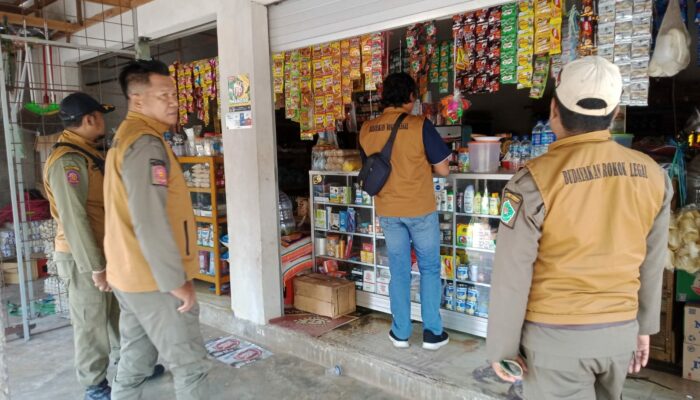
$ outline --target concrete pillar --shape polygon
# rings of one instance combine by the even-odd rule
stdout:
[[[274,107],[272,99],[272,85],[267,13],[266,7],[248,0],[220,0],[217,16],[218,45],[223,134],[226,178],[228,229],[230,239],[231,287],[232,308],[236,316],[260,324],[265,324],[270,319],[281,315],[282,307],[279,250],[277,169]],[[227,129],[224,116],[229,112],[228,78],[237,74],[248,74],[250,78],[253,126],[248,129]]]

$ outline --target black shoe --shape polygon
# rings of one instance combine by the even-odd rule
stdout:
[[[148,380],[146,381],[156,379],[164,375],[165,370],[164,366],[160,364],[156,364],[153,371],[152,375],[145,379]]]
[[[97,385],[93,385],[88,387],[85,392],[84,400],[111,400],[111,389],[106,378],[102,382]]]
[[[394,332],[390,330],[389,337],[395,348],[406,348],[410,347],[408,339],[400,339],[396,337],[393,333]]]
[[[423,337],[423,349],[432,350],[437,350],[445,345],[449,343],[449,336],[444,330],[441,335],[436,335],[429,330],[424,330]]]

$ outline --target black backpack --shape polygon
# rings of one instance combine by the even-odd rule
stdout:
[[[371,196],[377,195],[384,186],[390,175],[392,169],[391,164],[391,155],[393,146],[399,127],[408,114],[402,113],[396,121],[392,129],[391,134],[387,142],[381,151],[368,156],[367,158],[363,160],[363,164],[358,176],[360,187]]]

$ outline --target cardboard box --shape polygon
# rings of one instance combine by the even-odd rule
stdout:
[[[360,253],[361,262],[367,263],[371,264],[374,263],[374,254],[370,252],[362,251]]]
[[[2,281],[6,284],[19,284],[20,282],[18,267],[18,264],[15,262],[5,262],[1,264],[3,277]],[[31,262],[32,266],[31,270],[32,274],[31,280],[37,280],[39,276],[39,263],[35,260]],[[25,279],[29,278],[26,274]]]
[[[684,342],[690,344],[695,344],[700,342],[700,304],[686,304],[684,311]]]
[[[696,381],[700,381],[700,346],[692,344],[684,343],[683,350],[683,378]]]
[[[300,310],[332,318],[336,318],[343,315],[354,312],[356,308],[355,289],[355,283],[345,279],[335,278],[320,274],[310,274],[297,277],[294,280],[294,307]]]
[[[365,281],[363,285],[363,291],[368,292],[375,293],[376,291],[376,284],[374,283],[367,282]]]
[[[382,295],[388,296],[389,294],[389,287],[388,283],[380,282],[379,281],[376,285],[376,293]]]
[[[379,275],[376,279],[376,283],[383,283],[388,285],[390,282],[390,277]]]
[[[441,255],[441,279],[454,279],[454,260],[453,256]]]
[[[376,283],[376,276],[374,271],[370,270],[365,270],[363,276],[363,278],[364,282],[369,283]]]
[[[331,203],[339,203],[340,192],[340,188],[335,186],[331,186],[330,189],[330,194],[329,198]]]
[[[681,302],[685,302],[700,301],[700,276],[696,277],[695,275],[682,270],[676,270],[676,301]]]
[[[343,204],[351,204],[353,203],[352,192],[352,187],[341,187],[338,194],[338,203]]]

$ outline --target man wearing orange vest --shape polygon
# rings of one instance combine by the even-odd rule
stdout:
[[[61,102],[59,114],[65,128],[44,165],[45,187],[52,215],[58,224],[53,261],[57,267],[59,276],[67,282],[70,313],[74,333],[75,363],[78,382],[86,388],[85,398],[98,400],[109,399],[110,388],[106,378],[111,350],[115,359],[119,354],[119,336],[118,331],[119,307],[105,280],[105,260],[102,248],[105,231],[104,222],[103,181],[104,157],[97,147],[97,142],[104,136],[105,126],[103,114],[115,110],[112,106],[102,105],[85,93],[72,93]]]
[[[658,332],[663,268],[668,236],[672,188],[670,180],[658,164],[644,154],[626,148],[612,141],[608,128],[618,109],[622,90],[622,79],[617,66],[598,56],[588,56],[564,65],[551,107],[550,122],[557,139],[545,154],[531,161],[510,180],[504,193],[493,276],[487,342],[488,355],[497,374],[509,383],[519,379],[517,366],[508,370],[509,360],[519,363],[524,371],[523,386],[525,397],[530,400],[567,399],[620,399],[627,372],[636,373],[648,362],[650,335]]]
[[[408,348],[413,329],[411,322],[411,247],[415,250],[420,271],[420,291],[421,315],[423,323],[423,348],[427,350],[437,350],[449,343],[449,335],[444,331],[440,310],[442,283],[440,276],[440,245],[439,218],[436,210],[433,181],[433,172],[442,176],[448,175],[451,152],[431,122],[420,116],[408,115],[413,109],[417,93],[417,85],[411,76],[405,73],[395,73],[387,76],[383,83],[382,103],[386,106],[381,116],[364,123],[360,133],[361,154],[365,157],[382,151],[396,125],[396,135],[390,158],[392,170],[386,183],[375,197],[376,209],[384,234],[388,252],[391,277],[389,288],[392,322],[389,339],[396,348]]]
[[[136,60],[130,63],[120,72],[119,81],[128,102],[129,113],[117,131],[106,161],[105,191],[107,279],[119,301],[121,309],[120,326],[122,341],[121,357],[113,385],[112,399],[141,399],[144,383],[159,354],[167,362],[174,377],[175,394],[178,399],[208,399],[206,383],[209,365],[199,326],[199,311],[192,281],[198,267],[193,209],[180,165],[163,137],[164,132],[178,121],[177,90],[166,65],[159,61]]]

